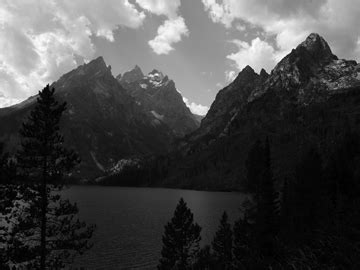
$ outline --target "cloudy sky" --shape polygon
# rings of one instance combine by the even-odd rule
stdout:
[[[64,73],[69,71],[82,63],[102,55],[115,76],[128,70],[138,64],[146,74],[156,67],[175,81],[177,87],[186,99],[187,103],[194,113],[204,114],[214,99],[217,92],[237,75],[239,71],[247,65],[252,66],[258,73],[263,67],[269,72],[280,59],[312,32],[320,33],[329,43],[335,54],[342,58],[360,60],[360,4],[358,0],[184,0],[0,0],[0,108],[22,100],[35,93],[46,84],[56,80]]]

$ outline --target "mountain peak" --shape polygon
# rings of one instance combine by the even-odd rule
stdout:
[[[92,60],[88,63],[88,65],[91,64],[105,65],[106,66],[105,62],[102,56],[100,56]]]
[[[158,69],[153,69],[147,76],[150,80],[158,82],[162,81],[164,78],[164,77],[163,73],[157,70]]]
[[[250,66],[248,65],[240,72],[243,73],[255,73],[254,69]]]
[[[323,37],[316,33],[311,33],[306,39],[305,41],[298,45],[297,49],[303,48],[307,50],[310,54],[312,56],[316,59],[331,60],[337,59],[337,58],[332,52],[329,45],[328,44]]]
[[[102,56],[100,56],[92,60],[88,63],[84,65],[87,69],[102,70],[106,70],[108,69],[104,60]]]
[[[103,58],[101,56],[94,59],[89,62],[79,66],[75,69],[74,69],[67,73],[63,74],[57,82],[55,82],[59,85],[57,86],[65,84],[67,80],[72,80],[78,76],[85,76],[93,78],[106,75],[107,76],[112,76],[111,71],[111,66],[107,66]]]
[[[245,82],[250,81],[254,79],[254,77],[258,76],[254,70],[253,68],[248,65],[246,67],[242,69],[234,81],[234,83]]]
[[[154,69],[150,72],[148,73],[151,74],[161,73],[159,70],[155,69]]]
[[[135,67],[129,71],[126,72],[122,75],[124,76],[119,77],[121,82],[131,83],[137,81],[141,80],[144,76],[144,75],[141,69],[138,65],[135,65]]]
[[[260,72],[260,77],[265,78],[269,77],[269,75],[266,71],[266,70],[262,68]]]
[[[140,67],[136,64],[135,66],[131,71],[141,72],[142,74],[142,71]]]

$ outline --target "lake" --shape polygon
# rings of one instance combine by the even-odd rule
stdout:
[[[80,211],[79,215],[81,219],[89,223],[94,223],[98,226],[92,239],[94,245],[92,249],[76,259],[75,266],[90,269],[155,269],[159,259],[162,245],[162,235],[164,231],[164,226],[171,218],[179,200],[182,196],[193,212],[195,221],[202,227],[202,245],[210,243],[217,228],[223,211],[227,211],[231,221],[233,221],[240,216],[240,207],[246,195],[236,192],[212,192],[156,188],[103,187],[99,186],[73,186],[63,191],[64,196],[77,203]]]

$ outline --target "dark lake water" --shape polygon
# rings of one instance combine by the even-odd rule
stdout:
[[[94,223],[98,226],[92,239],[94,247],[76,260],[75,265],[85,267],[85,269],[155,269],[159,258],[162,245],[162,237],[164,226],[171,218],[177,203],[182,196],[193,212],[195,221],[202,227],[202,244],[207,244],[211,242],[214,233],[217,229],[222,212],[226,210],[232,222],[239,216],[241,204],[246,197],[243,193],[230,192],[212,192],[154,188],[133,188],[89,186],[73,186],[62,192],[72,201],[77,203],[80,210],[80,218],[89,223]]]

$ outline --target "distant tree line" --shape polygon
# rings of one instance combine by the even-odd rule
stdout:
[[[266,138],[264,142],[256,141],[249,152],[246,163],[248,184],[253,196],[242,205],[243,212],[234,225],[230,225],[226,212],[222,215],[219,227],[211,244],[200,248],[200,226],[195,223],[192,212],[181,199],[170,222],[165,227],[161,257],[157,269],[352,269],[360,269],[360,199],[359,164],[360,158],[359,135],[348,128],[333,142],[328,157],[325,162],[315,147],[310,147],[305,151],[298,163],[293,178],[275,179],[273,174],[270,138]]]
[[[94,229],[94,225],[88,225],[77,218],[78,208],[67,199],[63,199],[60,192],[63,186],[63,176],[70,172],[79,162],[79,158],[75,152],[64,147],[64,138],[61,134],[59,125],[61,117],[66,108],[66,103],[59,104],[54,97],[55,90],[47,86],[39,93],[36,105],[19,131],[22,139],[21,144],[15,156],[3,152],[5,146],[0,143],[0,269],[9,269],[13,270],[20,269],[62,269],[73,260],[75,255],[80,254],[92,246],[88,241],[92,236]]]

